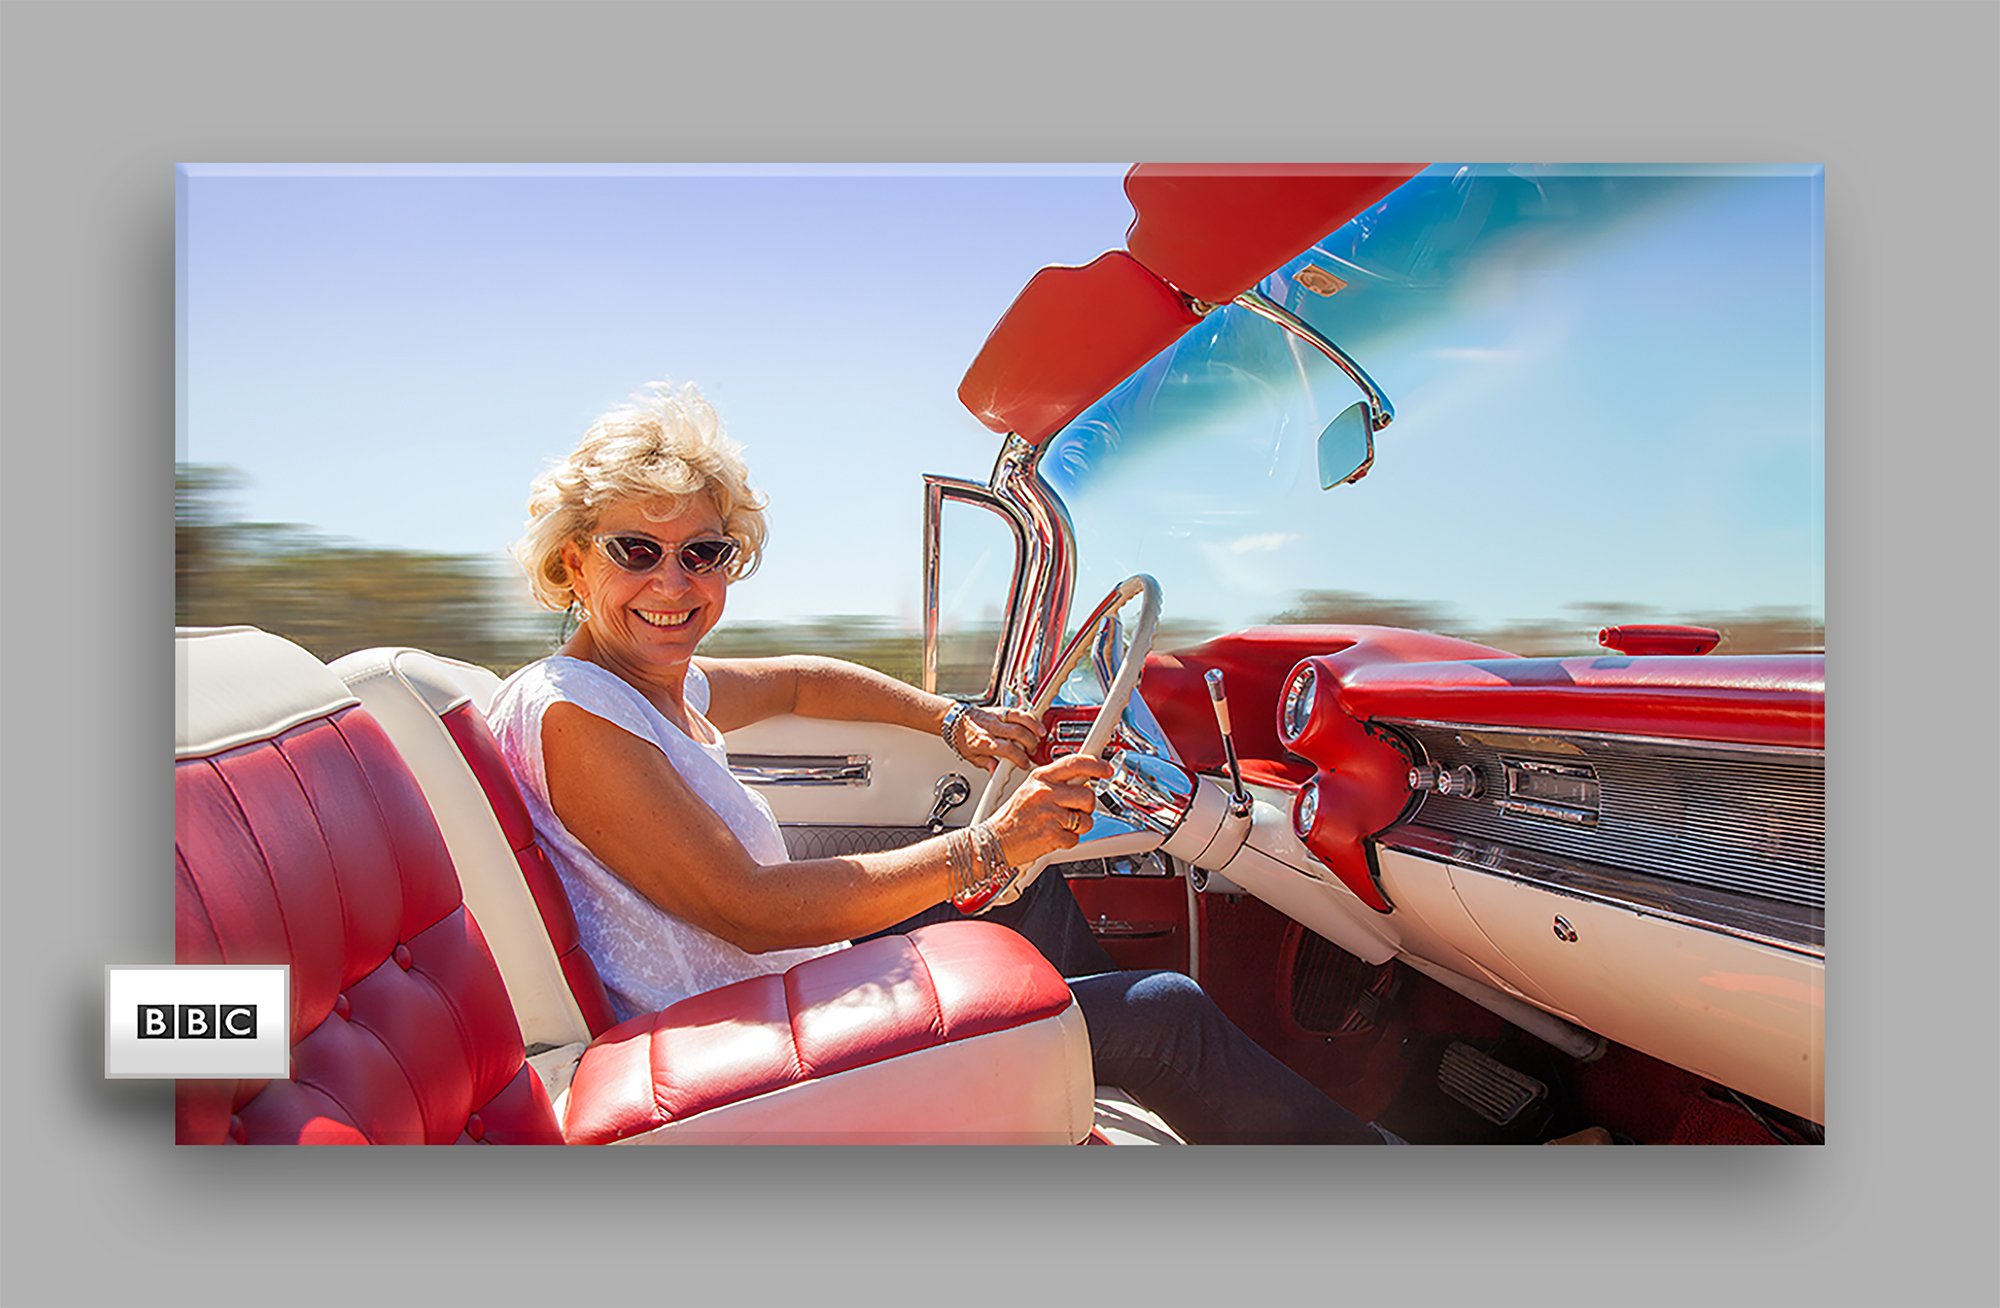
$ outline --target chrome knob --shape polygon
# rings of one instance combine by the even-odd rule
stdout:
[[[1414,791],[1421,793],[1434,791],[1438,789],[1441,770],[1438,766],[1430,764],[1412,766],[1407,773],[1408,786]]]
[[[1483,780],[1477,770],[1468,765],[1461,766],[1441,772],[1437,779],[1437,792],[1442,795],[1459,798],[1474,798],[1483,792]]]

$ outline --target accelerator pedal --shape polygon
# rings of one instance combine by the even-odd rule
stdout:
[[[1548,1088],[1542,1081],[1524,1074],[1464,1042],[1455,1040],[1446,1049],[1439,1066],[1438,1085],[1442,1092],[1490,1124],[1503,1127],[1513,1124],[1525,1111],[1548,1098]]]

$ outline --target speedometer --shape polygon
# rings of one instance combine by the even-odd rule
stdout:
[[[1316,671],[1309,663],[1295,674],[1287,688],[1282,706],[1280,727],[1284,741],[1288,745],[1297,740],[1304,731],[1311,717],[1316,698]]]

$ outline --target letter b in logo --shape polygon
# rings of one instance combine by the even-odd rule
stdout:
[[[171,1039],[175,1037],[174,1005],[138,1004],[137,1034],[139,1039]]]

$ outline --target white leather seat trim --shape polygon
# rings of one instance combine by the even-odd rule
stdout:
[[[500,684],[491,672],[413,649],[377,648],[345,655],[329,666],[381,725],[412,772],[435,817],[459,877],[467,907],[477,921],[504,982],[527,1046],[559,1046],[588,1041],[591,1037],[513,851],[480,784],[437,715],[472,697],[460,683],[485,679]]]
[[[625,1140],[619,1144],[1077,1144],[1089,1134],[1093,1119],[1093,1087],[1088,1039],[1080,1011],[1073,1001],[1062,1013],[1034,1023],[926,1049],[727,1105]]]
[[[358,703],[354,695],[314,655],[288,641],[250,626],[218,628],[177,628],[175,654],[176,694],[176,759],[199,758],[275,736],[291,728]]]
[[[566,1117],[569,1088],[587,1045],[579,1042],[526,1055],[526,1062],[541,1081],[552,1102],[556,1118],[559,1123]]]

